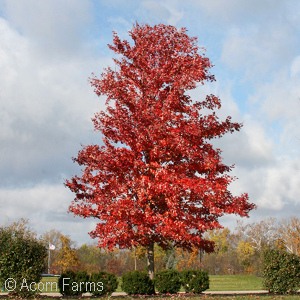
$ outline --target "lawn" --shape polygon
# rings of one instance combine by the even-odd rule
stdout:
[[[244,291],[259,290],[263,290],[262,278],[252,275],[211,275],[209,276],[210,280],[210,289],[207,291]]]
[[[58,283],[58,278],[60,277],[42,277],[41,284],[40,282],[38,289],[39,287],[40,292],[46,293],[50,293],[52,292],[57,293],[59,292]]]

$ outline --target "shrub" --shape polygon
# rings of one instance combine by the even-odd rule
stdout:
[[[273,293],[282,293],[282,294],[295,292],[299,289],[300,283],[300,258],[293,254],[288,253],[284,251],[271,249],[272,250],[267,250],[264,254],[264,266],[263,271],[264,283],[264,287]]]
[[[209,288],[209,277],[207,272],[206,271],[198,270],[186,270],[181,272],[182,284],[184,288],[185,292],[190,292],[199,294],[200,293],[201,293]]]
[[[87,282],[89,281],[89,277],[87,273],[83,271],[77,272],[77,273],[73,271],[67,271],[64,273],[62,273],[59,279],[58,284],[60,292],[63,296],[70,296],[81,295],[81,294],[86,292]]]
[[[165,270],[158,272],[155,276],[155,286],[159,293],[168,293],[173,294],[177,293],[180,289],[181,285],[181,279],[180,274],[178,271],[174,270]]]
[[[75,278],[78,285],[78,290],[79,288],[81,294],[82,293],[88,292],[86,283],[89,282],[90,277],[87,273],[86,271],[79,271],[74,274],[76,274]]]
[[[153,280],[151,280],[146,272],[134,271],[130,272],[126,272],[122,277],[122,282],[121,287],[123,291],[130,295],[132,294],[151,295],[155,293]]]
[[[44,262],[48,252],[42,242],[36,239],[35,234],[28,229],[26,221],[22,221],[15,223],[10,226],[0,228],[0,278],[1,286],[4,285],[4,281],[9,278],[13,278],[15,281],[14,289],[9,293],[15,297],[20,297],[27,298],[39,292],[37,288],[32,288],[31,283],[40,281],[45,266]]]
[[[110,295],[111,294],[116,290],[118,286],[118,282],[117,277],[113,274],[112,274],[105,272],[101,272],[97,273],[93,273],[90,278],[90,282],[95,284],[95,289],[90,291],[93,295],[94,296]]]

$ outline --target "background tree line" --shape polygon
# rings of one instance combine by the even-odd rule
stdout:
[[[155,244],[155,258],[156,272],[167,269],[180,271],[205,269],[209,274],[252,274],[264,277],[270,291],[288,292],[299,288],[299,278],[289,278],[290,272],[283,279],[279,275],[283,268],[300,269],[300,218],[292,217],[288,219],[278,220],[272,217],[259,222],[247,223],[238,222],[234,230],[226,228],[208,231],[206,238],[215,243],[215,252],[209,254],[196,248],[189,252],[177,248],[165,250]],[[9,276],[21,279],[25,276],[36,282],[40,280],[41,274],[49,271],[53,274],[62,274],[68,271],[84,271],[89,274],[102,272],[106,272],[121,276],[130,271],[136,270],[143,271],[147,270],[147,249],[139,247],[128,250],[115,249],[111,251],[107,251],[98,247],[94,244],[84,244],[79,246],[67,236],[56,230],[51,230],[38,237],[36,233],[30,229],[28,221],[23,219],[4,227],[0,227],[0,260],[1,264],[0,281],[3,285],[4,280]],[[285,282],[277,290],[278,277],[280,282]],[[49,250],[49,245],[55,245],[55,250]],[[46,254],[50,254],[50,261]],[[22,296],[28,296],[27,292]]]
[[[263,255],[264,250],[270,247],[280,249],[293,254],[300,255],[300,218],[292,217],[291,218],[279,220],[274,218],[269,218],[262,221],[249,223],[238,222],[233,230],[226,228],[213,230],[206,233],[206,238],[215,242],[215,252],[209,254],[195,248],[190,252],[179,249],[174,249],[164,250],[155,244],[155,261],[156,271],[167,269],[173,269],[182,270],[187,268],[196,269],[202,268],[206,270],[211,274],[252,274],[261,275]],[[55,246],[55,250],[50,250],[50,273],[59,274],[68,270],[83,270],[89,273],[101,271],[105,271],[120,275],[128,271],[135,270],[147,270],[146,248],[141,247],[137,247],[130,250],[121,250],[116,248],[112,251],[108,251],[98,248],[96,244],[84,244],[79,246],[66,235],[59,231],[55,230],[50,230],[39,237],[28,227],[29,221],[23,219],[10,225],[11,231],[14,228],[23,228],[27,235],[34,236],[48,249],[49,243]],[[44,264],[44,272],[47,273],[48,261],[48,256]]]
[[[274,218],[269,218],[262,221],[249,223],[238,222],[233,230],[226,228],[208,231],[205,238],[212,240],[215,244],[215,252],[209,254],[195,248],[190,252],[179,249],[174,249],[164,250],[155,244],[155,261],[156,271],[167,269],[172,269],[183,270],[188,268],[193,269],[197,269],[201,268],[206,270],[211,274],[252,274],[261,275],[262,269],[263,253],[268,247],[284,250],[289,253],[300,255],[300,218],[292,217],[291,218],[279,220]],[[101,271],[105,271],[113,273],[120,276],[127,271],[136,270],[147,270],[146,248],[140,247],[134,248],[131,250],[121,250],[116,248],[112,251],[108,251],[98,248],[96,244],[88,244],[78,245],[67,236],[61,232],[56,230],[50,230],[37,239],[48,249],[49,243],[55,245],[55,250],[50,250],[50,273],[59,274],[68,270],[83,270],[89,273]],[[27,228],[25,232],[31,232],[32,237],[37,235],[34,232],[30,231],[27,220],[21,220],[11,225],[11,228]],[[45,260],[45,273],[47,273],[48,261],[48,256]]]

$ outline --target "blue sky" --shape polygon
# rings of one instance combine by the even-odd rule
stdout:
[[[187,28],[190,35],[198,37],[199,46],[206,48],[206,54],[214,65],[212,71],[217,81],[192,92],[195,99],[207,93],[214,93],[222,99],[221,116],[231,115],[235,121],[243,122],[244,126],[241,132],[227,136],[215,143],[223,150],[224,161],[235,165],[234,174],[239,178],[232,186],[233,193],[248,192],[251,201],[257,204],[257,210],[251,213],[249,221],[257,221],[271,216],[285,218],[299,214],[300,194],[300,117],[300,2],[296,0],[275,1],[269,0],[234,0],[138,1],[104,0],[100,1],[78,0],[0,0],[0,225],[7,224],[22,217],[28,218],[33,229],[40,233],[56,228],[69,236],[79,244],[92,241],[86,233],[94,228],[94,222],[74,217],[66,212],[73,196],[63,185],[64,180],[79,171],[70,159],[76,155],[82,144],[101,142],[101,136],[93,131],[91,119],[94,113],[104,108],[103,101],[97,98],[88,82],[91,73],[100,74],[102,69],[111,63],[112,54],[107,47],[112,38],[112,31],[117,31],[122,38],[129,38],[127,34],[135,22],[152,24],[163,23]],[[235,219],[227,216],[223,221],[225,226],[234,226]]]

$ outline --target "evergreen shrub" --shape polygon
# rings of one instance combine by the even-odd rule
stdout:
[[[104,272],[98,272],[100,273],[95,273],[91,274],[90,281],[90,282],[95,284],[94,287],[95,287],[93,291],[89,291],[95,296],[110,295],[114,292],[115,292],[118,286],[118,281],[116,275],[110,273]]]
[[[84,271],[77,272],[71,271],[67,271],[64,273],[62,273],[58,281],[58,285],[60,292],[63,296],[77,296],[82,294],[83,293],[87,292],[86,286],[87,287],[88,286],[87,282],[89,282],[89,275]]]
[[[155,293],[153,280],[151,280],[146,272],[136,271],[131,271],[133,272],[128,272],[123,275],[122,278],[122,282],[121,287],[123,291],[130,295],[138,295],[136,294],[145,295],[151,295]]]
[[[281,250],[270,249],[264,252],[264,264],[263,271],[264,283],[264,287],[269,290],[269,292],[282,294],[291,293],[297,292],[300,286],[300,259],[297,255],[289,253],[285,251]]]
[[[209,277],[207,272],[202,270],[186,270],[181,272],[181,276],[183,288],[184,288],[185,292],[199,294],[208,289],[209,289]]]
[[[163,270],[155,274],[155,286],[158,292],[163,293],[168,293],[173,294],[178,293],[181,287],[181,277],[179,272],[171,269],[172,270]]]
[[[76,281],[80,290],[80,293],[84,293],[89,292],[87,288],[89,286],[85,283],[89,282],[90,278],[86,271],[79,271],[74,273],[77,275],[75,275]]]
[[[45,267],[45,259],[47,256],[47,252],[46,248],[41,241],[36,238],[34,233],[31,232],[26,226],[26,222],[21,220],[20,222],[12,224],[11,226],[4,227],[0,227],[0,287],[4,287],[4,283],[9,278],[13,278],[15,286],[10,285],[11,290],[9,291],[10,297],[19,298],[29,298],[40,292],[37,287],[30,287],[33,282],[39,283],[41,279],[41,275]]]

